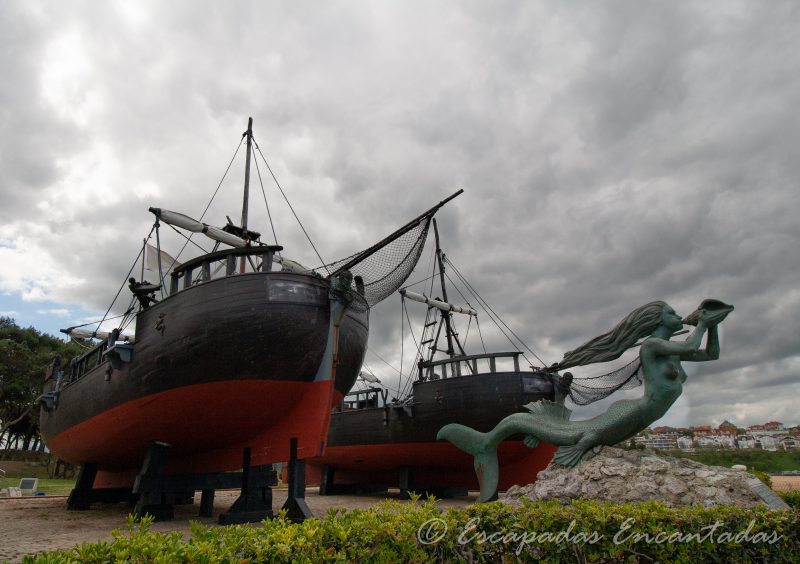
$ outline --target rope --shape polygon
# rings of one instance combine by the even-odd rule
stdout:
[[[405,301],[403,298],[403,306],[401,316],[404,312],[406,321],[409,327],[409,331],[411,335],[417,351],[421,350],[421,339],[419,344],[417,343],[410,320],[407,309],[405,306]],[[403,389],[403,396],[406,396],[409,392],[410,383],[413,382],[413,376],[410,375]],[[415,367],[417,358],[415,355]]]
[[[401,294],[401,310],[400,314],[401,324],[401,348],[400,369],[400,373],[403,373],[404,347],[404,326],[403,313],[405,310],[405,297]],[[405,393],[405,386],[403,389],[403,393]],[[399,390],[399,384],[398,386],[398,392]]]
[[[252,160],[255,164],[263,197],[264,199],[270,225],[275,243],[275,245],[278,245],[278,242],[276,233],[268,202],[267,199],[261,174],[257,163],[257,159]]]
[[[372,350],[368,348],[367,350],[377,357],[380,360],[390,368],[399,374],[402,379],[403,375],[400,371],[398,371],[396,367],[393,366],[384,359],[378,354]],[[398,392],[398,396],[400,396],[400,392],[399,387],[394,390]]]
[[[191,237],[180,231],[172,225],[167,223],[168,226],[181,236],[187,239],[187,243],[191,242],[195,246],[199,249],[205,254],[207,254],[210,252],[205,249],[197,243],[193,241],[191,241]],[[167,275],[165,271],[164,277]],[[162,278],[162,283],[164,278]],[[177,257],[175,260],[177,261]]]
[[[246,134],[245,132],[242,136],[242,138],[219,183],[207,205],[199,219],[201,222],[213,202],[213,201],[226,177],[244,141]],[[182,247],[175,258],[176,262],[178,260],[190,241],[194,233],[192,233]],[[163,277],[162,279],[161,278],[163,284]]]
[[[538,355],[528,347],[525,343],[499,316],[469,283],[447,257],[445,257],[445,261],[451,266],[458,276],[482,304],[486,308],[487,312],[491,312],[499,321],[517,340],[526,349],[544,366],[548,366]],[[530,362],[523,352],[523,356],[530,364]]]
[[[267,168],[287,204],[313,249],[320,262],[329,274],[331,272],[327,269],[326,262],[322,258],[316,247],[307,232],[287,197],[274,173],[269,165],[258,144],[253,137],[253,143]]]
[[[484,340],[480,329],[479,320],[477,316],[476,317],[476,325],[480,338],[482,346],[485,355],[487,353]]]
[[[199,222],[203,219],[218,192],[240,149],[246,135],[246,131],[242,136],[241,140],[219,183],[207,205],[200,217]]]
[[[418,284],[425,282],[434,278],[435,278],[436,274],[434,274],[428,277],[409,284],[403,286],[403,289],[406,289]]]
[[[98,321],[94,321],[86,323],[79,325],[73,326],[68,328],[69,330],[99,323]],[[126,315],[127,315],[127,311],[126,313],[113,317],[105,319],[111,321],[112,320],[117,319]]]
[[[116,301],[134,269],[139,259],[139,257],[143,257],[144,247],[142,247],[139,252],[123,282],[105,313],[102,319],[98,325],[99,328],[105,320],[108,314]],[[148,240],[152,233],[155,228],[155,224],[151,229],[150,233],[147,238]]]

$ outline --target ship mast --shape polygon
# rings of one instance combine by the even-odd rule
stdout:
[[[448,347],[446,353],[452,358],[457,355],[453,347],[453,340],[462,354],[466,354],[457,336],[453,331],[451,323],[451,315],[450,311],[441,310],[441,321],[446,325],[446,335]],[[434,217],[433,222],[436,246],[436,253],[439,270],[442,298],[445,303],[449,303],[445,281],[444,253],[440,247],[440,242],[437,223]],[[433,352],[435,352],[437,343],[434,342]],[[437,341],[438,339],[438,331],[437,333]]]
[[[248,128],[245,134],[247,138],[246,143],[246,162],[245,167],[244,190],[242,214],[241,226],[242,230],[242,235],[248,246],[250,245],[249,234],[247,228],[249,196],[250,166],[251,161],[252,147],[252,130],[253,118],[249,116],[248,124]],[[240,260],[240,273],[245,273],[246,257],[242,256]]]
[[[253,120],[250,116],[248,123],[248,128],[245,134],[247,138],[246,145],[246,159],[244,185],[244,191],[241,226],[242,230],[247,238],[247,230],[248,212],[249,192],[250,167],[252,148],[252,128]]]

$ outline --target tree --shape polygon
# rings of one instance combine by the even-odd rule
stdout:
[[[74,343],[67,343],[55,337],[41,333],[32,327],[24,329],[17,326],[13,319],[6,317],[0,317],[0,420],[2,432],[0,432],[0,446],[2,446],[3,435],[7,434],[5,446],[9,446],[12,440],[22,439],[22,448],[26,449],[39,440],[39,406],[35,403],[42,390],[44,372],[58,354],[67,359],[80,353],[80,347]]]

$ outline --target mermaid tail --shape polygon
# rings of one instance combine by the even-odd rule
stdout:
[[[497,457],[497,447],[501,441],[513,435],[521,433],[525,435],[524,443],[530,448],[535,448],[541,439],[553,442],[564,422],[568,422],[571,411],[562,405],[546,401],[531,402],[524,407],[530,412],[526,414],[520,413],[511,415],[502,420],[496,427],[487,433],[483,433],[459,424],[449,424],[441,428],[436,436],[438,440],[445,439],[474,457],[474,466],[480,486],[480,502],[490,501],[495,496],[499,479],[499,465]],[[580,460],[581,452],[575,463]],[[574,454],[567,458],[574,458]]]
[[[494,431],[483,433],[459,424],[448,424],[440,429],[436,436],[437,440],[446,439],[460,449],[474,456],[474,466],[480,487],[480,494],[479,501],[483,502],[491,500],[496,494],[499,477],[499,467],[496,449],[498,442],[492,435]]]

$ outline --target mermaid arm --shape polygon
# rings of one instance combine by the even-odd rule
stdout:
[[[705,350],[698,350],[687,353],[681,356],[681,360],[700,362],[719,359],[720,347],[717,326],[715,325],[708,328],[708,335]]]
[[[706,323],[701,319],[697,324],[696,328],[686,340],[682,342],[675,342],[659,338],[652,337],[646,340],[642,345],[640,355],[667,356],[678,356],[683,360],[690,360],[690,356],[698,353],[702,342],[703,335],[706,331]]]

